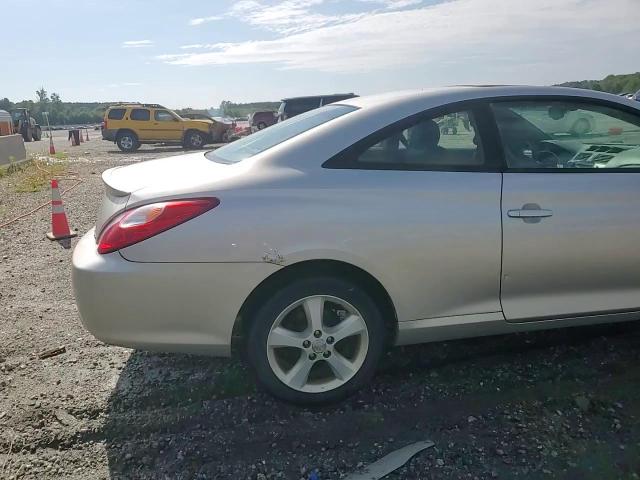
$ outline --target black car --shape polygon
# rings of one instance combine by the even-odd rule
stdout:
[[[359,96],[353,93],[344,93],[342,94],[335,94],[299,97],[287,98],[282,100],[277,113],[278,122],[279,122],[322,106],[328,104]]]

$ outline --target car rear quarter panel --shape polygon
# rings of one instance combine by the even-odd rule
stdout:
[[[499,311],[500,241],[500,173],[359,171],[320,169],[312,175],[299,173],[282,181],[278,187],[217,192],[222,203],[213,210],[184,224],[122,251],[126,259],[138,262],[222,262],[226,263],[263,262],[285,266],[306,260],[329,259],[350,263],[370,273],[380,281],[394,300],[399,320]]]

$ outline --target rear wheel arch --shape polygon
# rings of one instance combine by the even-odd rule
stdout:
[[[126,128],[122,128],[117,131],[115,136],[116,140],[123,135],[126,134],[132,135],[135,140],[139,142],[139,138],[137,134],[133,130]]]
[[[115,139],[116,143],[121,136],[126,135],[131,135],[137,143],[140,143],[140,139],[138,136],[138,134],[129,128],[120,128],[116,133]]]
[[[364,270],[352,264],[346,262],[333,260],[306,260],[285,267],[272,274],[255,287],[243,303],[235,321],[232,332],[232,350],[233,354],[243,353],[246,340],[246,334],[251,323],[252,316],[268,298],[280,289],[302,278],[319,277],[332,277],[349,280],[360,286],[369,294],[380,310],[387,328],[387,339],[389,347],[394,344],[397,333],[398,322],[394,304],[389,294],[382,284],[372,275]]]
[[[118,130],[115,136],[115,142],[122,151],[127,152],[131,152],[135,151],[140,147],[140,143],[139,138],[135,131],[128,129],[124,128]],[[130,148],[124,148],[122,144],[121,145],[121,140],[126,136],[130,137],[133,143]]]

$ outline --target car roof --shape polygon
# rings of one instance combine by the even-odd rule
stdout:
[[[444,87],[399,91],[367,96],[356,97],[340,101],[339,104],[363,108],[383,107],[390,108],[396,107],[401,108],[410,105],[427,108],[432,106],[443,105],[460,101],[498,97],[541,96],[579,97],[606,100],[637,107],[632,101],[613,94],[591,90],[566,87],[543,86],[507,85],[456,85]]]
[[[282,99],[281,101],[284,102],[295,100],[318,99],[326,97],[341,96],[358,96],[353,93],[333,93],[331,94],[316,95],[306,96],[290,97]]]
[[[280,165],[295,165],[300,168],[299,158],[304,157],[308,167],[313,168],[351,145],[355,142],[412,116],[468,101],[485,100],[489,101],[495,98],[526,100],[537,97],[546,100],[550,98],[559,100],[570,99],[593,99],[634,110],[640,114],[640,104],[626,98],[602,92],[564,87],[506,85],[472,86],[459,85],[444,87],[392,92],[375,95],[350,98],[320,108],[327,110],[346,106],[355,108],[343,108],[341,114],[332,119],[314,127],[255,155],[256,161]],[[321,163],[313,163],[310,152],[316,160]],[[470,108],[461,106],[460,111]]]

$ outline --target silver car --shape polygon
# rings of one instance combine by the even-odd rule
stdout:
[[[73,257],[73,280],[78,307],[85,327],[104,342],[133,348],[225,356],[243,350],[260,383],[275,396],[291,402],[314,404],[342,399],[369,381],[386,347],[458,338],[637,319],[640,313],[640,115],[639,103],[609,94],[557,87],[453,87],[354,98],[307,112],[213,151],[201,152],[110,169],[103,174],[105,190],[96,225],[77,245]],[[564,115],[593,117],[595,130],[581,137],[545,131],[541,113],[558,122]]]

